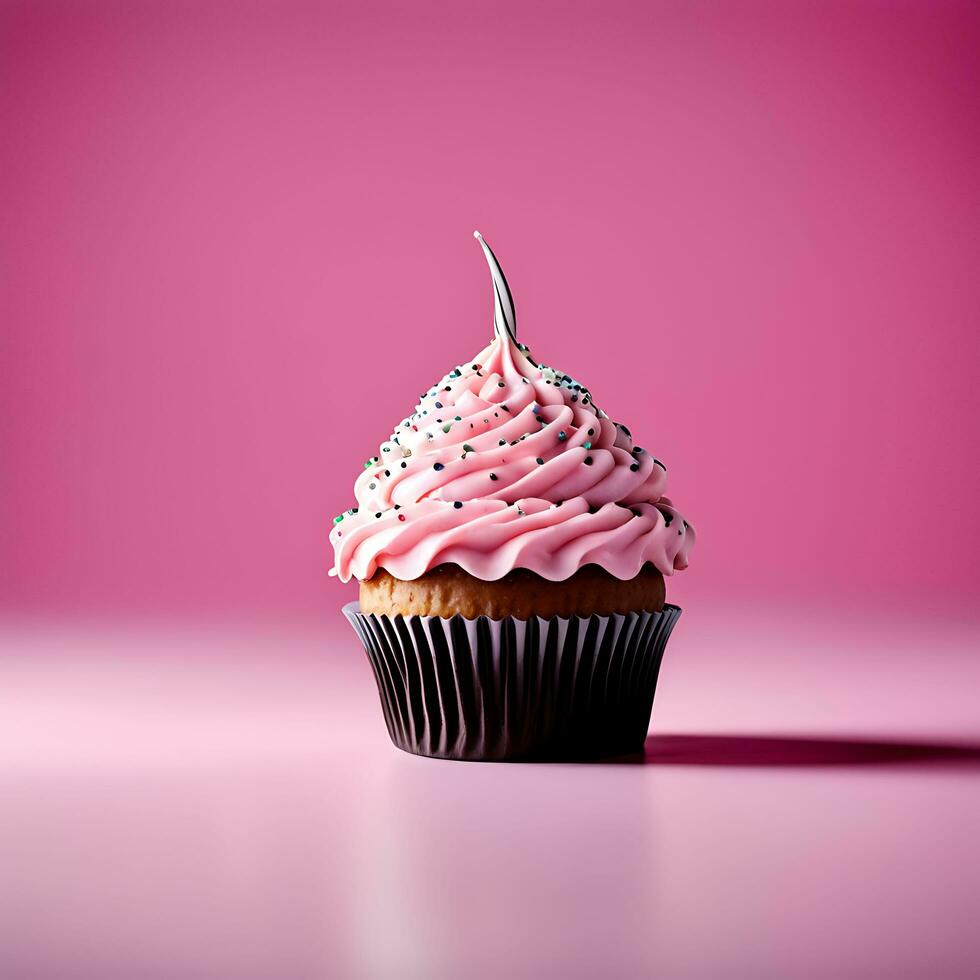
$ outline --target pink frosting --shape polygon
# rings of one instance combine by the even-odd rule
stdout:
[[[355,482],[356,507],[339,516],[330,535],[335,554],[334,572],[344,581],[370,578],[380,566],[402,580],[411,580],[442,563],[454,563],[481,580],[495,580],[519,567],[554,581],[566,579],[586,564],[596,564],[620,579],[632,578],[649,561],[665,575],[686,567],[696,533],[664,495],[668,474],[660,462],[633,443],[630,432],[597,408],[588,389],[562,373],[534,362],[524,346],[503,332],[470,363],[457,368],[421,397],[417,410],[399,426]]]

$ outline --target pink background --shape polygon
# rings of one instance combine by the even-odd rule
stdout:
[[[483,977],[858,978],[980,976],[976,912],[980,890],[980,453],[980,6],[974,3],[436,3],[0,2],[0,975],[6,980],[320,980]],[[672,495],[700,532],[691,568],[669,586],[685,609],[663,664],[645,755],[604,765],[468,765],[420,759],[391,748],[367,663],[338,608],[354,592],[327,578],[330,517],[351,504],[353,478],[423,388],[487,341],[492,317],[489,277],[473,228],[496,248],[515,292],[520,335],[540,357],[578,377],[671,469]]]
[[[881,598],[898,589],[963,600],[980,585],[977,448],[980,221],[980,12],[975,4],[248,4],[4,3],[0,12],[0,324],[0,597],[8,608],[43,610],[334,610],[351,593],[326,577],[329,518],[352,503],[351,480],[424,386],[479,349],[490,333],[491,297],[486,265],[469,233],[479,227],[498,252],[515,293],[521,338],[541,357],[588,382],[603,407],[669,465],[673,496],[700,531],[691,570],[675,581],[674,598],[752,595]]]

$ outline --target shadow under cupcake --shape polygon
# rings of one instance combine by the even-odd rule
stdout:
[[[534,361],[526,347],[517,343],[512,297],[494,254],[478,235],[490,265],[495,297],[495,338],[473,362],[455,368],[422,396],[415,412],[401,423],[354,484],[358,506],[336,517],[331,535],[337,576],[360,582],[360,601],[343,608],[370,658],[392,742],[407,751],[432,757],[478,761],[548,758],[590,758],[643,751],[664,647],[681,611],[665,602],[664,575],[686,567],[695,532],[664,495],[667,470],[596,406],[588,389],[567,375]]]

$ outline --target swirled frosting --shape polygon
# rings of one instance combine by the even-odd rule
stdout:
[[[630,579],[649,561],[666,576],[686,567],[696,533],[665,495],[668,474],[662,462],[634,443],[629,429],[609,418],[594,402],[591,391],[568,375],[534,360],[527,347],[516,341],[513,302],[498,263],[481,238],[493,274],[496,330],[492,342],[472,360],[458,366],[421,396],[414,412],[400,423],[354,483],[357,506],[336,517],[330,538],[335,557],[334,573],[342,580],[370,578],[379,567],[402,580],[413,580],[439,564],[452,563],[483,580],[497,580],[515,568],[527,569],[553,581],[565,580],[586,564],[596,564],[620,579]]]

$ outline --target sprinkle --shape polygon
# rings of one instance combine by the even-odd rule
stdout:
[[[404,522],[406,519],[405,515],[401,514],[398,515],[398,520]]]
[[[539,465],[543,465],[544,461],[542,458],[538,457],[537,459],[536,457],[536,463]]]
[[[396,511],[399,510],[401,505],[396,504],[395,503],[394,508]]]
[[[561,430],[558,434],[558,439],[561,443],[567,439],[567,435],[565,431]]]
[[[509,409],[507,405],[500,405],[500,409],[509,413]]]
[[[498,382],[498,387],[502,387],[501,388],[505,387],[505,383],[503,381],[499,381],[501,382]]]
[[[375,515],[376,518],[381,518],[382,516],[382,512],[377,512]]]
[[[490,473],[489,476],[492,482],[493,481],[497,481],[498,479],[497,475],[493,473]]]
[[[353,507],[347,512],[352,515],[358,513],[358,509],[357,507]]]
[[[464,443],[462,448],[464,453],[469,452],[473,452],[475,451],[472,446],[469,445]]]
[[[461,509],[463,505],[461,501],[455,501],[453,505],[455,509]]]
[[[439,471],[443,470],[444,468],[444,464],[437,462],[433,465],[434,470]]]
[[[369,485],[369,489],[376,489],[376,483],[370,483]]]
[[[455,421],[461,421],[461,416],[456,415],[454,418]]]
[[[593,461],[592,457],[586,457],[584,460],[585,465],[592,465]]]
[[[402,469],[403,468],[407,468],[407,463],[408,462],[402,461],[400,465]]]
[[[578,401],[578,396],[576,395],[572,395],[570,400],[574,403]]]
[[[639,463],[635,463],[630,465],[630,471],[635,472],[639,470]]]
[[[444,389],[446,391],[451,391],[451,386],[446,385]]]
[[[583,443],[583,448],[587,450],[591,449],[592,445],[590,441],[587,441]]]
[[[390,471],[386,469],[385,471],[384,469],[384,474],[386,477],[390,476]]]
[[[476,364],[471,364],[472,370],[476,371],[480,369],[480,365]]]
[[[654,463],[659,466],[666,472],[666,468],[664,464],[660,461],[658,459],[654,458]]]
[[[433,404],[435,408],[439,409],[443,408],[443,404],[441,402],[437,401]]]
[[[448,424],[443,425],[442,430],[444,433],[448,433],[450,431],[451,427],[451,423],[446,423]]]
[[[333,524],[335,525],[340,523],[343,519],[344,515],[342,514],[333,518]]]
[[[592,436],[593,436],[595,432],[594,428],[590,428],[587,432],[587,435]]]

